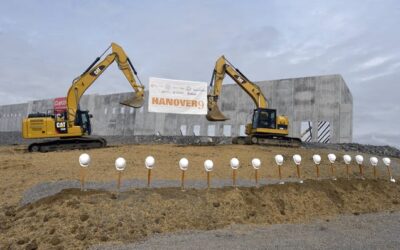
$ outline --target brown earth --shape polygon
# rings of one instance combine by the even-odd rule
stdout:
[[[379,179],[374,181],[371,167],[366,169],[367,180],[356,179],[357,173],[353,173],[351,181],[345,179],[345,169],[341,157],[344,152],[336,152],[338,159],[336,170],[339,181],[323,180],[310,180],[315,178],[315,168],[311,159],[313,153],[319,153],[324,158],[321,167],[321,176],[329,177],[329,167],[325,156],[331,151],[235,145],[214,146],[137,145],[127,145],[87,151],[91,156],[92,160],[88,170],[87,179],[91,181],[108,181],[115,180],[117,175],[114,165],[115,158],[122,156],[127,160],[127,167],[122,178],[131,179],[135,178],[142,179],[147,178],[147,172],[144,166],[144,160],[147,155],[154,155],[156,162],[152,178],[165,180],[180,179],[180,173],[177,163],[181,157],[187,157],[191,162],[185,178],[195,180],[205,180],[203,165],[205,159],[213,159],[215,166],[213,178],[225,179],[232,178],[228,160],[237,156],[242,164],[237,177],[241,179],[252,179],[254,172],[249,163],[253,157],[259,157],[263,163],[259,172],[261,178],[276,179],[278,174],[273,158],[275,154],[281,153],[286,159],[283,169],[283,177],[296,177],[296,170],[291,158],[296,152],[303,156],[302,174],[307,181],[303,184],[289,183],[282,185],[269,185],[258,188],[223,188],[207,190],[199,190],[191,189],[183,192],[178,188],[139,189],[123,193],[118,197],[113,193],[102,191],[91,191],[83,192],[73,189],[65,190],[61,193],[20,208],[19,202],[24,191],[39,183],[53,181],[78,179],[80,167],[77,160],[82,151],[73,151],[46,153],[27,153],[21,146],[9,147],[0,147],[0,243],[1,249],[33,249],[38,245],[40,249],[85,248],[96,243],[115,241],[120,242],[132,242],[154,234],[191,229],[202,229],[206,230],[220,228],[230,224],[264,224],[285,223],[306,221],[317,218],[326,218],[345,213],[362,213],[400,210],[400,185],[388,182],[385,167],[378,166]],[[398,166],[400,159],[392,159],[394,167]],[[353,172],[358,172],[358,167],[352,163]]]

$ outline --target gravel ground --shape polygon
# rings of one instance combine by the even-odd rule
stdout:
[[[65,189],[76,188],[80,188],[80,182],[75,180],[65,180],[59,181],[41,183],[32,187],[24,192],[24,193],[19,205],[23,206],[37,201],[41,199],[58,193]],[[89,182],[85,183],[85,189],[92,190],[98,190],[117,191],[117,185],[115,180],[111,182]],[[147,181],[139,179],[132,179],[130,180],[123,180],[121,184],[120,191],[122,192],[137,188],[147,188]],[[155,180],[151,182],[151,188],[174,187],[180,187],[180,181],[170,180]],[[206,181],[187,180],[185,183],[185,188],[189,188],[204,189],[208,187]],[[211,188],[219,188],[228,186],[232,186],[232,180],[211,179]],[[238,179],[236,183],[238,187],[252,187],[256,185],[254,181]],[[277,184],[279,180],[264,179],[259,181],[259,185]],[[295,182],[299,180],[292,178],[287,178],[282,181],[289,182]]]
[[[325,144],[319,143],[303,143],[302,147],[312,149],[323,149],[321,148],[328,149],[348,152],[352,151],[353,152],[358,152],[367,154],[383,156],[388,157],[395,157],[399,158],[400,156],[400,150],[395,147],[389,146],[388,145],[384,146],[369,145],[365,144],[351,143],[341,143],[335,144],[329,143]]]
[[[222,144],[227,145],[232,144],[232,137],[220,137],[198,136],[158,136],[154,135],[130,136],[123,135],[125,136],[103,136],[107,141],[109,145],[113,145],[130,144],[134,145],[143,144],[166,144],[189,145],[220,145]],[[395,147],[387,145],[383,146],[368,145],[355,143],[339,143],[335,144],[331,143],[307,143],[303,142],[302,147],[312,149],[322,149],[320,148],[342,151],[350,151],[382,156],[400,158],[400,150]],[[27,140],[22,138],[20,132],[0,132],[0,145],[25,145],[41,140]]]
[[[208,231],[197,231],[175,234],[167,234],[160,236],[148,238],[146,241],[133,244],[123,245],[100,245],[90,248],[93,250],[116,250],[139,249],[399,249],[400,243],[399,230],[400,232],[400,212],[388,213],[366,214],[357,216],[353,215],[345,215],[339,216],[331,220],[317,221],[307,224],[282,224],[266,226],[238,225],[234,225],[224,229]]]

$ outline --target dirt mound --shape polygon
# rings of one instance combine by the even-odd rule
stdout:
[[[338,157],[335,175],[340,178],[346,178],[346,169],[342,160],[343,150],[314,148],[300,149],[239,145],[195,146],[168,145],[127,145],[82,151],[78,150],[48,153],[27,153],[24,146],[0,147],[0,247],[21,249],[86,248],[93,244],[105,242],[132,242],[154,234],[192,229],[204,230],[220,228],[230,224],[268,224],[307,221],[314,218],[324,218],[338,214],[399,210],[400,194],[399,184],[388,183],[386,169],[381,160],[377,168],[378,180],[373,180],[373,171],[368,162],[369,155],[364,153],[366,182],[359,180],[358,166],[352,161],[349,182],[347,179],[314,181],[316,173],[312,158],[315,153],[322,154],[321,177],[330,178],[330,165],[325,157],[329,153],[335,153]],[[231,184],[232,170],[228,164],[232,157],[238,157],[241,165],[237,172],[238,184],[249,186],[254,185],[254,172],[251,161],[255,156],[263,162],[259,171],[260,184],[277,182],[278,172],[274,159],[275,154],[282,154],[285,159],[282,169],[282,178],[296,180],[296,168],[292,160],[293,154],[302,154],[301,174],[306,184],[289,183],[282,185],[268,185],[261,188],[242,187],[238,190],[222,186]],[[109,191],[90,191],[83,193],[70,187],[78,186],[80,168],[77,157],[84,152],[89,153],[92,159],[86,175],[87,183],[103,183],[105,190],[114,190],[117,177],[114,162],[117,157],[124,157],[128,163],[123,175],[123,188],[128,191],[117,197]],[[179,186],[181,172],[178,167],[178,160],[183,157],[189,158],[189,168],[185,176],[189,187],[198,187],[184,192],[177,188],[165,186]],[[161,188],[138,188],[146,185],[147,171],[143,164],[147,155],[155,156],[156,164],[152,172],[153,185]],[[203,165],[205,159],[213,159],[212,185],[219,188],[205,191],[206,177]],[[31,196],[30,202],[66,189],[62,192],[25,206],[19,205],[25,195]],[[400,172],[398,158],[392,158],[393,174],[397,180]],[[56,192],[43,192],[54,187]],[[357,152],[346,152],[354,156]]]
[[[320,181],[308,180],[304,184],[290,183],[283,185],[269,185],[258,188],[223,188],[206,190],[190,189],[184,192],[177,188],[138,189],[122,193],[118,196],[112,192],[90,190],[84,193],[76,189],[65,190],[60,193],[23,207],[9,206],[3,207],[0,214],[1,236],[0,245],[8,247],[26,247],[30,244],[45,249],[53,247],[61,247],[78,249],[102,242],[130,242],[139,240],[151,235],[184,230],[207,230],[220,228],[232,224],[267,224],[301,222],[317,218],[327,219],[338,214],[352,213],[357,214],[382,211],[400,210],[400,185],[381,180],[354,180],[340,179],[336,181],[326,180]]]

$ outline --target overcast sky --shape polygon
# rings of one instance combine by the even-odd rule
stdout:
[[[214,62],[223,53],[251,79],[255,81],[328,74],[341,74],[352,92],[354,105],[354,142],[400,145],[400,1],[393,0],[329,1],[234,1],[230,0],[210,1],[171,0],[133,1],[114,0],[104,1],[53,1],[12,1],[0,0],[0,105],[64,96],[72,81],[113,41],[119,43],[130,57],[139,73],[142,82],[147,84],[149,76],[179,79],[209,81]],[[132,91],[130,86],[116,66],[112,65],[86,93],[106,94]]]

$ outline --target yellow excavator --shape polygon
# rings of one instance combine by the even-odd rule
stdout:
[[[291,146],[295,147],[300,146],[301,140],[297,138],[288,137],[288,130],[289,122],[288,117],[284,116],[278,115],[276,109],[268,108],[268,103],[266,98],[262,92],[259,86],[252,82],[222,55],[216,62],[210,85],[210,91],[208,95],[208,112],[206,116],[207,120],[212,121],[224,121],[229,119],[221,112],[218,106],[218,100],[222,90],[222,83],[225,76],[226,75],[230,76],[252,99],[256,106],[253,113],[252,123],[247,124],[245,128],[245,132],[247,136],[241,136],[233,138],[232,142],[235,144],[261,144],[285,146]]]
[[[91,115],[88,110],[81,110],[79,104],[81,98],[85,92],[102,73],[116,60],[119,68],[123,73],[135,91],[132,98],[121,102],[121,104],[135,108],[142,107],[144,100],[144,87],[141,83],[136,71],[129,58],[121,47],[117,43],[112,43],[81,75],[74,79],[72,84],[68,91],[66,99],[66,109],[61,112],[55,110],[45,113],[33,113],[28,115],[22,122],[22,136],[26,139],[34,139],[57,138],[59,139],[42,141],[33,143],[28,146],[28,150],[32,152],[40,151],[41,152],[53,151],[63,149],[68,149],[97,148],[106,146],[106,140],[100,137],[90,136],[92,131],[90,121]],[[101,58],[111,49],[112,50],[102,61]],[[138,80],[139,84],[135,81],[135,75]]]

